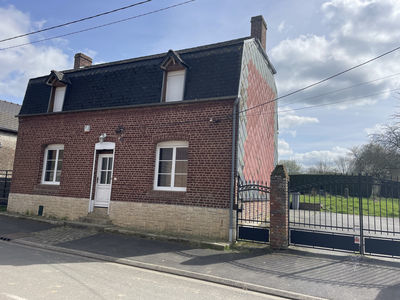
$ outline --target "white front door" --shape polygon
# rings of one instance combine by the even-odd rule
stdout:
[[[97,173],[97,177],[95,195],[95,199],[94,206],[99,207],[109,207],[111,192],[112,173],[113,167],[113,154],[99,154],[98,160]]]

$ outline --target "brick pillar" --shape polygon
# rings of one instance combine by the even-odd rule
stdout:
[[[271,180],[270,211],[270,245],[272,249],[286,249],[288,246],[288,176],[285,167],[282,165],[277,165],[271,175]]]

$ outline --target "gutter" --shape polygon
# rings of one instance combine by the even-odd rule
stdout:
[[[237,97],[235,100],[233,107],[232,120],[232,149],[231,172],[231,176],[230,197],[229,220],[229,243],[232,244],[233,242],[234,223],[233,216],[234,199],[235,181],[235,174],[236,142],[236,123],[237,107],[239,103],[241,97]]]
[[[165,102],[156,102],[141,104],[136,104],[116,106],[106,107],[89,108],[76,110],[71,110],[55,112],[49,112],[29,114],[19,114],[14,117],[17,117],[46,116],[65,114],[77,113],[97,111],[112,110],[124,109],[137,108],[142,108],[160,106],[188,105],[190,105],[193,103],[199,103],[211,101],[218,101],[231,100],[235,99],[238,95],[233,95],[229,96],[225,96],[210,98],[192,99],[179,101]]]
[[[17,134],[18,132],[17,130],[1,127],[0,127],[0,131],[3,131],[9,133]]]

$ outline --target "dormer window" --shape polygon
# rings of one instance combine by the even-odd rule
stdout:
[[[185,70],[180,70],[176,71],[171,71],[167,72],[166,84],[165,99],[166,102],[183,100],[184,88],[185,74]]]
[[[70,82],[66,76],[61,72],[59,72],[52,70],[47,80],[46,84],[52,86],[49,102],[48,108],[48,112],[59,112],[63,110],[63,106],[67,87]]]
[[[162,101],[164,102],[183,101],[184,97],[185,84],[186,74],[188,67],[178,54],[170,49],[166,56],[161,65],[161,67],[164,71],[164,78],[162,96]]]
[[[53,87],[52,95],[52,99],[50,100],[49,111],[50,112],[57,112],[62,111],[62,109],[64,101],[65,96],[66,86],[60,86],[58,87]]]

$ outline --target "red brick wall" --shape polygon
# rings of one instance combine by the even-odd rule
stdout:
[[[229,198],[231,163],[232,121],[226,118],[227,114],[231,115],[234,99],[230,100],[191,103],[179,103],[174,105],[118,109],[88,112],[70,113],[25,117],[21,117],[15,158],[13,179],[11,189],[11,193],[41,194],[85,198],[89,198],[93,159],[94,146],[100,134],[107,133],[106,141],[116,142],[115,155],[114,178],[111,197],[111,201],[131,201],[202,206],[221,208],[229,208]],[[188,181],[187,192],[153,191],[156,146],[159,141],[184,140],[189,142],[188,163]],[[42,173],[44,150],[47,144],[64,144],[64,158],[60,186],[45,186],[40,184]],[[120,124],[126,129],[122,135],[118,135],[115,131]],[[91,131],[85,134],[83,129],[86,124],[91,125]],[[210,117],[216,120],[221,116],[225,117],[219,122],[209,122]]]
[[[274,160],[275,144],[274,139],[275,129],[275,102],[271,102],[267,104],[248,111],[244,117],[247,119],[247,137],[244,144],[244,166],[243,170],[244,180],[254,180],[270,184],[270,175],[274,168]],[[248,71],[247,107],[252,107],[262,103],[266,102],[275,98],[275,93],[261,75],[252,61],[248,63]]]

